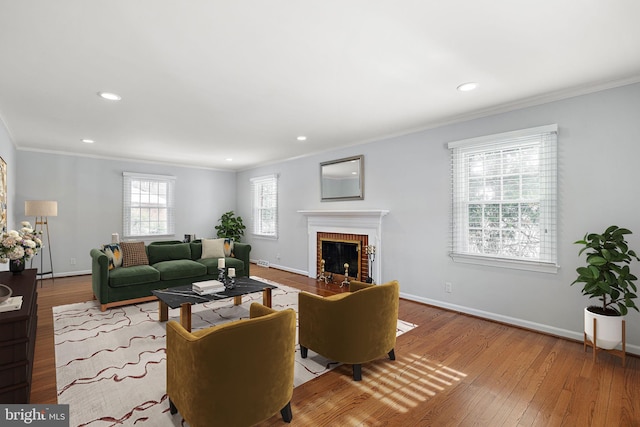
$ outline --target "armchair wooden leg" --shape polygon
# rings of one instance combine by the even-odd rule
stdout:
[[[169,397],[169,401],[170,413],[173,415],[175,415],[178,411],[176,407],[173,403]]]
[[[396,360],[394,349],[391,349],[388,354],[388,355],[391,361],[392,360]]]
[[[286,406],[280,410],[283,421],[290,423],[292,420],[292,413],[291,404],[289,401]]]
[[[307,358],[308,352],[308,348],[305,347],[301,345],[300,344],[301,356],[303,359]]]
[[[353,377],[354,381],[361,381],[362,377],[362,372],[361,368],[362,368],[361,364],[354,364],[353,367]]]

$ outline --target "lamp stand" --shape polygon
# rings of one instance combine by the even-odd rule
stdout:
[[[38,278],[39,277],[41,288],[43,284],[43,276],[50,273],[54,285],[55,281],[53,273],[53,267],[51,250],[50,237],[48,225],[48,217],[44,216],[36,216],[35,219],[35,227],[36,233],[38,230],[38,226],[40,226],[40,231],[44,234],[46,228],[47,243],[46,247],[48,251],[49,255],[51,271],[45,272],[43,270],[43,261],[44,255],[42,250],[40,253],[40,268],[37,273]],[[32,266],[33,259],[31,264]]]

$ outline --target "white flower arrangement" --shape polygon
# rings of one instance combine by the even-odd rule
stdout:
[[[3,233],[0,243],[0,263],[6,263],[9,261],[17,261],[25,262],[31,260],[42,246],[42,241],[38,236],[42,234],[41,230],[36,232],[28,221],[23,221],[21,230],[13,230]]]

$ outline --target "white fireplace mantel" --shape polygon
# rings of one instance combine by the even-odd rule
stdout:
[[[331,216],[341,216],[350,217],[354,216],[359,217],[383,217],[389,213],[389,210],[372,209],[370,210],[301,210],[297,211],[297,212],[307,216],[320,216],[324,217]]]
[[[382,219],[390,212],[387,210],[374,209],[370,210],[300,210],[296,212],[307,216],[308,226],[308,267],[309,277],[317,277],[316,253],[317,249],[317,233],[319,232],[367,235],[369,244],[376,246],[376,255],[372,267],[372,276],[377,283],[381,283],[382,277],[381,261],[382,257]]]

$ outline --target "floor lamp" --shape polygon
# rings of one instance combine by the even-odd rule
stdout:
[[[41,252],[40,263],[40,268],[37,274],[39,277],[42,285],[42,275],[51,274],[52,280],[54,280],[49,229],[48,226],[48,217],[53,217],[57,216],[57,201],[25,201],[25,216],[29,217],[31,216],[35,217],[35,232],[39,231],[44,234],[46,232],[47,243],[46,247],[49,253],[50,264],[51,270],[47,272],[43,272],[43,262],[44,254]]]

